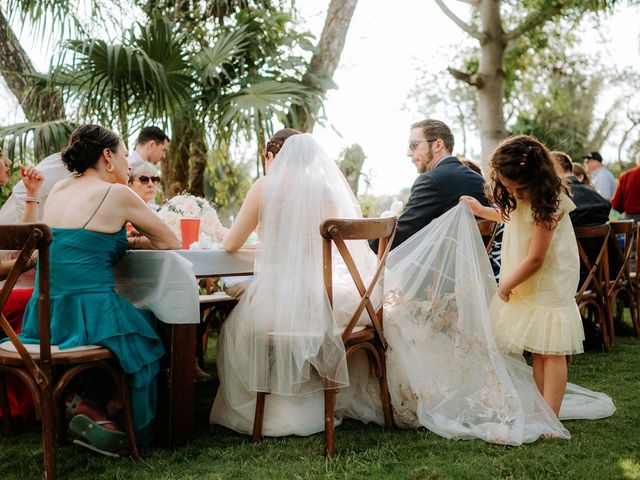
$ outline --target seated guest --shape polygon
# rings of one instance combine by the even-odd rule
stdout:
[[[55,153],[40,161],[37,165],[37,170],[44,178],[39,188],[38,194],[34,197],[22,180],[17,183],[13,186],[11,194],[0,210],[0,224],[15,224],[21,222],[27,206],[26,198],[36,198],[38,202],[35,216],[32,221],[40,221],[48,194],[54,185],[59,181],[69,176],[70,174],[63,164],[60,157],[60,153]]]
[[[592,226],[601,225],[608,222],[611,204],[598,193],[587,183],[581,182],[575,174],[577,164],[571,162],[571,158],[564,152],[555,151],[551,153],[555,161],[559,175],[568,183],[576,209],[569,214],[574,227]],[[602,345],[599,327],[583,319],[583,325],[585,333],[585,349],[598,349]],[[594,260],[597,256],[601,246],[598,242],[588,238],[581,241],[581,245],[589,259]],[[620,265],[620,263],[615,254],[615,247],[609,242],[608,249],[611,273],[614,278]],[[587,269],[581,264],[580,271],[580,287],[589,275]],[[588,181],[588,177],[584,171],[584,180]]]
[[[604,224],[609,220],[609,215],[611,208],[611,203],[600,195],[591,187],[580,182],[573,172],[573,164],[570,157],[565,152],[553,151],[552,154],[558,168],[559,175],[565,179],[569,186],[576,209],[569,213],[574,226],[592,226]]]
[[[580,183],[591,186],[591,182],[589,177],[587,171],[583,165],[579,163],[573,162],[572,167],[573,175],[577,178]]]
[[[640,152],[636,157],[636,167],[625,172],[620,176],[619,183],[612,199],[612,205],[614,209],[621,213],[625,213],[625,219],[632,220],[636,223],[640,220]]]
[[[144,161],[140,161],[131,165],[130,175],[128,184],[133,191],[144,200],[147,205],[155,211],[159,211],[160,207],[155,201],[157,190],[157,183],[161,180],[154,165],[149,162]]]
[[[149,312],[136,309],[132,304],[115,293],[112,266],[125,252],[128,247],[150,249],[177,249],[181,246],[175,234],[127,185],[129,168],[126,147],[118,134],[98,125],[84,125],[73,131],[68,146],[62,150],[62,160],[73,176],[57,183],[49,195],[42,220],[51,227],[50,290],[51,342],[62,350],[87,345],[99,345],[111,350],[118,359],[130,382],[130,401],[136,438],[139,444],[147,444],[152,438],[151,422],[155,418],[159,361],[165,351],[155,328],[155,320]],[[102,385],[92,385],[88,379],[83,387],[85,398],[71,406],[73,417],[70,424],[70,430],[79,435],[85,432],[82,442],[93,450],[98,450],[97,443],[110,453],[121,449],[126,437],[117,424],[112,400],[103,398],[91,398],[90,391],[100,391]],[[21,337],[25,343],[38,344],[39,336],[37,289],[26,309]],[[127,239],[125,226],[128,221],[146,235]]]
[[[39,193],[44,180],[43,176],[37,169],[20,165],[20,171],[21,181],[26,195],[23,199],[25,203],[20,220],[24,222],[32,222],[36,221]],[[14,376],[10,375],[6,379],[6,385],[8,394],[11,416],[20,415],[24,421],[33,414],[33,405],[31,396],[24,384]],[[12,329],[17,333],[21,331],[23,315],[27,304],[33,293],[33,288],[13,288],[2,312]],[[11,162],[0,148],[0,185],[5,185],[10,180]],[[4,279],[14,265],[15,260],[0,261],[0,280]],[[35,257],[27,263],[26,269],[35,268]],[[0,338],[4,338],[6,334],[0,329]]]

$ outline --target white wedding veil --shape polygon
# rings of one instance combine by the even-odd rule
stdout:
[[[256,280],[247,291],[245,305],[239,304],[238,309],[245,308],[254,326],[249,333],[252,339],[247,354],[250,358],[249,390],[291,395],[303,394],[325,388],[335,388],[349,384],[343,343],[324,288],[323,273],[322,239],[319,230],[320,223],[329,217],[361,218],[360,206],[335,162],[329,159],[317,141],[310,134],[298,134],[287,139],[264,180],[260,216],[259,235],[262,245],[256,255],[255,266]],[[356,247],[356,262],[368,261],[372,255],[364,241]]]
[[[566,438],[570,436],[538,391],[533,380],[532,371],[521,355],[504,353],[495,343],[488,306],[496,291],[496,282],[473,215],[464,206],[460,205],[442,215],[390,253],[385,278],[385,334],[390,347],[387,353],[387,374],[396,424],[403,427],[424,427],[446,438],[457,439],[479,438],[489,442],[517,445],[534,441],[542,435]],[[365,370],[350,367],[351,387],[340,403],[347,415],[366,421],[382,421],[375,395],[368,394],[373,383]],[[616,409],[608,396],[569,384],[560,418],[602,418],[612,414]]]

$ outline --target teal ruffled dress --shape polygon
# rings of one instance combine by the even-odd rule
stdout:
[[[127,247],[126,229],[110,234],[81,229],[52,228],[53,239],[50,250],[51,343],[64,349],[87,345],[99,345],[107,348],[114,353],[130,380],[132,415],[138,443],[143,445],[150,442],[153,435],[151,423],[155,416],[157,403],[157,376],[164,349],[154,326],[155,320],[151,313],[137,309],[128,301],[115,293],[112,265],[125,254]],[[21,337],[24,343],[39,343],[38,293],[37,286],[25,312]]]

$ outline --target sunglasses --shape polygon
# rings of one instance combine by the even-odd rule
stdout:
[[[160,177],[158,176],[150,176],[142,175],[137,178],[137,179],[140,183],[146,185],[150,180],[151,182],[156,183],[160,182]]]
[[[437,139],[432,139],[434,140],[413,141],[408,144],[408,150],[411,151],[415,151],[420,143],[431,143],[437,141]]]

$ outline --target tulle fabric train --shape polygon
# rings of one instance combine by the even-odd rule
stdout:
[[[569,433],[549,408],[535,386],[531,369],[521,355],[504,353],[497,348],[491,329],[489,305],[497,290],[493,274],[473,217],[464,206],[458,206],[434,221],[391,253],[388,259],[385,281],[385,330],[389,347],[387,354],[388,381],[397,425],[406,428],[425,427],[437,434],[450,439],[481,439],[489,442],[513,445],[532,442],[542,435],[570,438]],[[382,422],[376,380],[370,378],[362,358],[356,360],[349,366],[350,387],[341,392],[338,406],[343,415],[366,421]],[[560,418],[597,419],[612,415],[616,408],[609,396],[570,384],[562,406]]]

